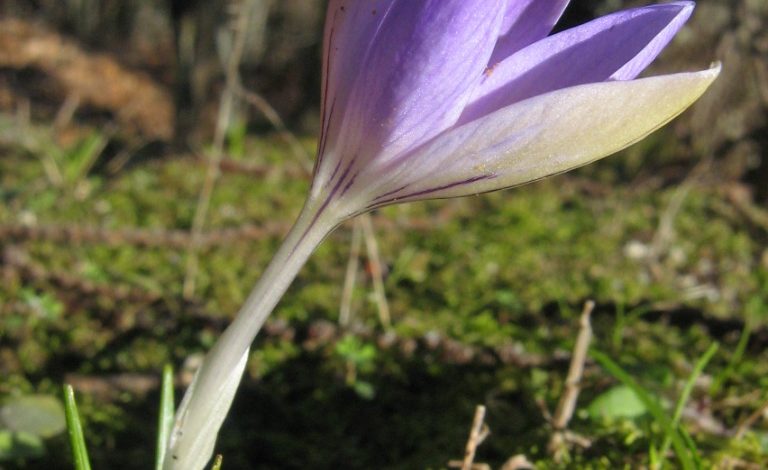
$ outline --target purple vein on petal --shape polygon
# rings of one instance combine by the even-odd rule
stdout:
[[[380,195],[373,198],[373,202],[375,202],[381,199],[399,192],[411,185],[409,184],[405,184],[393,190],[384,193]]]
[[[496,178],[497,174],[485,174],[476,176],[459,181],[454,182],[431,188],[429,188],[415,192],[406,194],[381,201],[375,202],[366,207],[367,209],[371,209],[379,207],[398,201],[402,201],[406,199],[416,198],[422,196],[443,190],[449,189],[483,180]]]
[[[325,51],[323,75],[324,78],[323,83],[321,107],[321,139],[318,146],[317,160],[316,160],[313,172],[313,178],[319,169],[323,156],[327,139],[328,130],[336,100],[334,99],[329,110],[327,101],[329,96],[329,84],[331,80],[330,72],[332,64],[332,53],[334,45],[335,34],[336,30],[332,25],[329,32],[327,50]],[[336,18],[338,11],[334,13],[334,17],[330,24],[335,24]]]
[[[360,174],[360,170],[359,170],[354,173],[354,174],[350,179],[343,189],[339,197],[343,196],[351,187],[354,183],[358,175]]]
[[[328,180],[329,184],[333,181],[337,174],[341,166],[342,160],[340,160],[342,159],[338,160],[336,165],[332,173],[332,174]]]
[[[328,48],[325,54],[323,76],[325,79],[323,84],[322,95],[321,110],[322,128],[326,128],[329,119],[326,113],[328,111],[327,104],[329,86],[330,80],[330,75],[332,52],[334,45],[335,28],[332,26],[330,29],[328,41]],[[335,13],[333,22],[335,22],[335,17],[337,13]]]
[[[328,206],[346,179],[354,165],[357,159],[356,155],[349,163],[331,191],[313,217],[312,220],[299,239],[291,251],[291,255],[295,252],[296,248],[301,244],[308,233],[314,226],[320,216]],[[359,173],[358,171],[355,176]]]
[[[324,159],[326,151],[328,145],[334,146],[337,142],[341,127],[349,110],[352,84],[359,79],[360,72],[351,72],[360,68],[353,65],[366,63],[387,19],[398,0],[382,1],[383,9],[378,11],[374,10],[373,14],[378,16],[378,20],[373,22],[375,29],[362,31],[347,27],[352,19],[348,18],[339,20],[343,24],[337,25],[338,29],[333,27],[327,32],[328,44],[325,59],[327,81],[323,84],[321,112],[321,140],[318,152],[318,169],[320,160]],[[340,8],[335,10],[331,24],[335,25],[340,15],[351,15],[350,9],[355,10],[359,5],[347,6],[346,13],[344,2],[340,2]],[[344,48],[344,44],[350,42],[350,33],[355,42],[362,41],[363,47],[352,56],[354,60],[350,63],[350,48]],[[332,98],[331,109],[325,109],[325,102]],[[333,111],[337,107],[341,109],[340,113],[336,116]],[[337,48],[334,41],[340,42]]]
[[[318,148],[317,160],[316,161],[313,173],[313,178],[319,169],[325,153],[325,149],[328,137],[328,133],[330,125],[331,119],[335,110],[336,100],[334,99],[329,110],[328,111],[328,115],[326,119],[323,123],[323,127],[321,131],[321,139]]]

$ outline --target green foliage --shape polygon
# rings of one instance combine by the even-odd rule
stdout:
[[[247,126],[247,122],[241,119],[239,120],[235,120],[229,127],[227,133],[227,155],[233,158],[241,159],[245,156],[246,152]]]
[[[93,166],[107,143],[107,139],[104,135],[94,131],[80,140],[70,147],[55,155],[62,170],[62,175],[66,183],[70,185],[80,184]]]
[[[158,415],[157,435],[155,469],[162,470],[169,438],[171,434],[175,410],[174,393],[174,381],[173,370],[170,365],[164,365],[161,384],[160,407]]]
[[[344,362],[346,367],[345,380],[347,385],[351,387],[361,397],[365,399],[370,399],[374,398],[375,392],[373,385],[369,382],[361,380],[360,376],[370,374],[374,369],[377,352],[376,348],[371,344],[363,343],[358,337],[351,335],[347,335],[337,342],[335,348],[335,354],[339,356]]]
[[[637,418],[646,414],[648,410],[644,403],[633,390],[633,389],[625,385],[619,385],[611,388],[596,397],[587,408],[590,418],[594,420],[614,420],[624,418],[632,419]]]
[[[60,403],[55,397],[47,395],[23,395],[6,400],[0,408],[0,427],[10,431],[23,432],[45,438],[52,437],[62,432],[66,428],[64,411]]]
[[[65,385],[63,389],[66,415],[66,420],[71,449],[73,464],[75,470],[90,470],[91,468],[79,414],[75,400],[74,391],[70,385]]]
[[[719,347],[719,343],[713,343],[696,363],[681,393],[674,410],[672,420],[672,428],[678,428],[684,408],[690,397],[697,380],[705,368],[717,351]],[[659,451],[659,455],[664,456],[668,451],[672,438],[671,432],[674,430],[670,429],[665,432],[664,440]],[[688,436],[684,434],[688,441],[695,458],[699,453]]]
[[[32,433],[22,432],[16,432],[0,429],[0,462],[5,461],[16,461],[25,459],[42,457],[45,453],[45,447],[41,437]]]
[[[697,449],[684,430],[677,427],[679,416],[669,419],[666,411],[660,406],[658,398],[639,385],[636,380],[624,370],[608,356],[600,352],[592,350],[591,355],[605,369],[618,380],[633,391],[635,395],[643,404],[664,432],[665,439],[670,440],[683,469],[690,470],[702,468],[695,462],[698,455]],[[651,451],[652,457],[651,464],[655,466],[653,460],[660,458],[658,453]],[[686,400],[680,400],[683,405]]]
[[[42,457],[45,452],[45,445],[43,440],[60,434],[66,428],[64,411],[60,403],[55,397],[47,395],[22,395],[11,397],[5,400],[0,407],[0,461],[12,461],[22,459]]]

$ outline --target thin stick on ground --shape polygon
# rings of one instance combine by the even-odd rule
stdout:
[[[554,432],[549,442],[548,449],[554,455],[555,460],[559,460],[567,450],[567,443],[569,439],[566,430],[575,410],[587,355],[592,336],[590,317],[595,305],[591,300],[585,303],[580,319],[580,327],[569,369],[565,384],[565,388],[551,422]]]
[[[738,440],[742,439],[746,434],[757,422],[760,418],[765,416],[768,412],[768,400],[763,405],[754,412],[747,417],[738,427],[734,435],[734,439]]]
[[[350,253],[346,269],[339,314],[339,324],[343,327],[348,326],[351,320],[352,312],[352,298],[359,268],[360,251],[362,239],[362,235],[361,222],[356,219],[353,223]]]
[[[79,107],[81,102],[80,95],[76,93],[69,93],[60,107],[55,116],[53,126],[54,130],[61,130],[67,127],[71,123],[75,113]]]
[[[298,157],[299,161],[306,173],[311,175],[313,165],[312,158],[295,135],[289,131],[283,120],[278,113],[267,100],[257,93],[244,87],[238,83],[235,91],[239,95],[248,103],[260,111],[263,115],[278,132],[279,136],[290,146],[293,153]]]
[[[249,14],[255,5],[253,0],[245,0],[241,5],[233,26],[234,39],[233,46],[228,58],[226,70],[226,81],[219,105],[217,120],[211,151],[204,181],[199,196],[191,228],[192,242],[187,253],[183,295],[186,299],[192,297],[194,293],[197,273],[199,268],[199,259],[198,255],[200,240],[207,216],[213,191],[220,172],[219,166],[223,157],[226,134],[229,128],[232,114],[236,99],[235,92],[240,82],[239,67],[245,46]]]
[[[378,248],[378,244],[376,240],[373,227],[370,216],[359,218],[361,225],[369,259],[369,262],[378,314],[382,326],[388,330],[391,326],[391,320],[390,311],[385,292],[383,278],[383,272]]]
[[[453,461],[449,462],[448,466],[454,468],[461,468],[461,470],[472,470],[480,465],[474,465],[477,448],[487,437],[490,433],[488,426],[484,422],[486,408],[482,405],[478,405],[475,410],[474,417],[465,449],[464,457],[462,461]]]
[[[500,470],[534,470],[534,465],[529,461],[525,455],[519,454],[509,458],[503,465]]]
[[[38,138],[32,128],[31,117],[31,101],[27,98],[20,97],[16,106],[15,118],[12,121],[9,134],[18,137],[12,141],[17,145],[25,149],[31,154],[36,155],[40,162],[49,183],[55,187],[62,187],[65,179],[61,168],[49,149],[44,147],[40,147],[39,142],[54,138],[46,128],[43,138]]]
[[[659,223],[650,245],[650,259],[656,268],[656,272],[658,272],[659,259],[668,249],[675,237],[675,222],[690,192],[695,186],[704,174],[711,169],[712,157],[711,156],[699,162],[691,171],[673,193],[671,199],[664,210],[662,211],[659,219]]]

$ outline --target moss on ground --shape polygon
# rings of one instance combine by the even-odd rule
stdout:
[[[679,171],[671,136],[661,133],[641,145],[592,167],[515,190],[474,197],[389,207],[374,215],[374,226],[386,272],[385,284],[397,340],[392,347],[380,333],[369,273],[363,268],[352,301],[355,341],[334,327],[351,239],[349,226],[342,227],[319,248],[275,312],[270,333],[257,340],[246,384],[221,440],[227,468],[443,468],[449,459],[460,457],[475,403],[487,404],[492,435],[480,449],[478,459],[499,466],[508,456],[523,453],[541,468],[555,468],[545,449],[551,431],[539,405],[553,410],[560,395],[583,301],[595,299],[595,347],[608,353],[650,391],[673,404],[695,362],[714,340],[723,345],[696,385],[683,425],[692,434],[707,469],[729,458],[759,464],[768,461],[768,424],[760,420],[739,440],[731,433],[768,399],[768,264],[767,233],[724,196],[728,183],[685,177]],[[8,233],[0,242],[3,259],[0,292],[0,395],[55,391],[64,380],[96,378],[81,404],[95,467],[138,468],[150,463],[157,386],[138,387],[138,378],[157,377],[166,361],[177,365],[207,349],[246,296],[303,201],[309,182],[285,145],[273,138],[249,138],[241,164],[266,169],[258,175],[226,171],[217,182],[206,230],[214,240],[202,248],[194,298],[182,299],[186,249],[163,230],[189,229],[205,167],[190,157],[165,157],[131,163],[112,175],[104,161],[88,176],[54,186],[44,166],[46,156],[5,140],[0,155],[0,224]],[[590,448],[575,447],[561,468],[633,468],[648,464],[648,449],[662,440],[658,424],[646,416],[597,421],[587,415],[587,405],[617,382],[591,361],[571,429],[593,442]],[[22,468],[44,468],[68,458],[63,438],[49,441],[47,458],[25,461]],[[272,227],[260,236],[224,237],[225,230],[245,226]],[[126,229],[158,230],[150,243],[137,244],[126,240]],[[63,233],[80,227],[101,227],[100,237],[85,239]],[[499,360],[499,351],[509,350],[519,358],[539,358],[524,364]],[[736,348],[745,327],[752,333],[742,356]],[[63,228],[59,236],[35,232],[52,224]],[[449,347],[429,349],[432,341],[450,341]],[[107,380],[117,376],[134,380],[126,385]],[[462,358],[462,347],[473,347],[470,359]],[[66,150],[55,164],[67,168]],[[334,334],[324,338],[320,327],[330,328]]]

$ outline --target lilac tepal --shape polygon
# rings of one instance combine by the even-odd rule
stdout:
[[[335,0],[330,3],[325,34],[323,125],[312,195],[347,216],[394,202],[456,196],[506,188],[574,168],[614,152],[639,139],[678,114],[699,97],[717,75],[720,67],[700,72],[634,80],[660,52],[691,15],[693,2],[676,2],[622,11],[547,37],[568,2],[560,0],[490,1],[443,0],[427,1],[367,1]]]
[[[707,70],[636,79],[670,41],[693,12],[694,2],[680,1],[622,11],[556,34],[548,35],[568,4],[567,0],[329,0],[324,37],[322,83],[322,127],[310,196],[295,224],[233,322],[206,357],[178,410],[164,469],[201,469],[212,455],[216,436],[228,411],[246,364],[251,342],[314,248],[343,220],[392,203],[475,194],[520,185],[590,163],[634,143],[677,116],[701,96],[719,74],[719,64]]]

